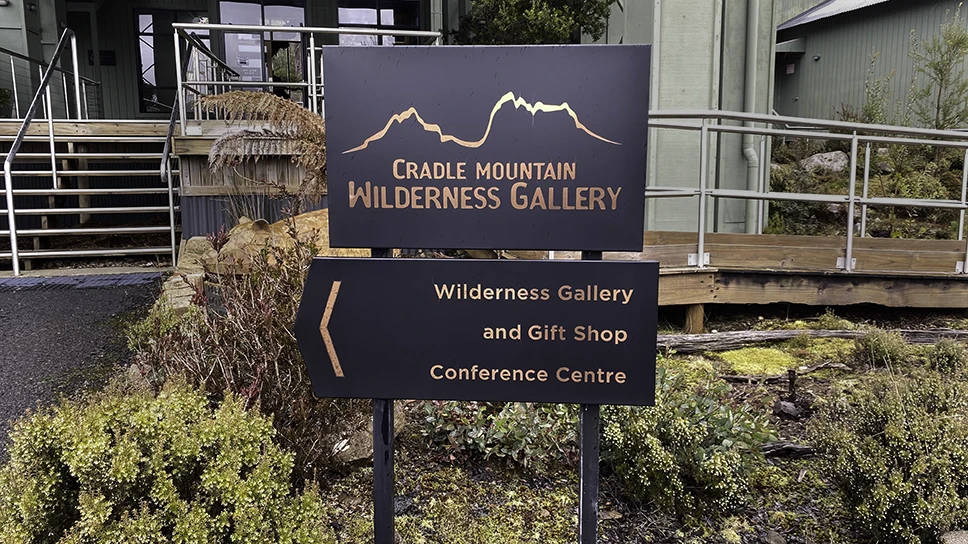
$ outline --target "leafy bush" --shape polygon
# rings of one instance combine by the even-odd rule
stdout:
[[[685,372],[660,359],[657,377],[656,406],[649,408],[609,406],[604,409],[606,421],[602,443],[603,459],[612,465],[618,478],[634,496],[688,519],[718,515],[734,510],[746,502],[750,489],[749,479],[762,461],[760,445],[775,439],[765,419],[744,408],[740,410],[727,404],[725,398],[731,387],[710,372],[698,383],[690,381]]]
[[[968,350],[964,345],[950,339],[941,339],[934,347],[928,356],[929,364],[932,369],[945,374],[955,374],[968,372]]]
[[[574,405],[551,404],[430,401],[422,403],[423,420],[420,433],[432,444],[443,448],[457,459],[473,453],[482,454],[485,458],[496,457],[531,468],[538,472],[549,472],[561,466],[573,465],[578,458],[578,407]]]
[[[0,470],[0,541],[84,543],[157,542],[271,542],[310,543],[332,542],[331,530],[323,524],[323,506],[315,489],[298,494],[291,487],[292,456],[271,442],[274,434],[270,420],[245,410],[239,398],[229,395],[217,409],[212,410],[205,395],[180,381],[167,384],[157,396],[144,392],[126,394],[110,389],[84,401],[64,402],[49,410],[26,417],[14,425],[9,463]]]
[[[227,390],[239,396],[247,406],[258,406],[264,414],[271,415],[282,446],[296,454],[296,474],[301,477],[311,477],[334,462],[334,446],[344,435],[367,421],[371,410],[368,400],[315,399],[292,329],[308,269],[316,250],[312,243],[302,242],[293,230],[291,244],[264,248],[252,261],[247,274],[209,277],[217,286],[211,291],[199,290],[194,297],[197,308],[174,321],[158,313],[130,331],[129,342],[138,362],[162,376],[185,373],[217,400]],[[216,240],[211,240],[215,249],[221,249]]]
[[[858,351],[866,357],[868,362],[872,367],[896,365],[903,362],[910,352],[909,347],[901,336],[896,332],[876,329],[870,332],[858,341],[859,347]]]
[[[908,377],[879,375],[869,378],[857,389],[825,407],[811,429],[817,445],[826,455],[831,475],[860,526],[878,542],[914,544],[934,543],[943,532],[968,525],[968,385],[933,372],[920,372]]]

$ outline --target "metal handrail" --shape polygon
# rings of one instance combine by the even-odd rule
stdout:
[[[45,68],[49,63],[22,54],[0,46],[0,52],[5,54],[31,63]],[[102,83],[79,74],[79,79],[89,84],[100,86]],[[73,77],[74,73],[68,70],[65,70],[55,65],[54,70]]]
[[[756,215],[746,220],[756,222],[756,233],[762,233],[765,217],[765,201],[792,201],[848,204],[846,252],[842,263],[838,260],[837,267],[849,273],[856,269],[853,258],[854,206],[861,205],[860,237],[866,237],[867,207],[873,206],[932,208],[959,210],[957,240],[965,241],[965,221],[968,210],[968,168],[963,168],[961,200],[869,197],[871,143],[898,145],[925,145],[965,149],[965,164],[968,165],[968,133],[952,130],[940,130],[813,119],[713,110],[652,110],[650,114],[649,127],[700,132],[699,188],[652,186],[646,187],[646,198],[684,198],[699,197],[698,253],[688,259],[691,265],[702,269],[708,264],[704,250],[707,197],[752,200],[757,202]],[[849,194],[840,195],[770,191],[767,181],[769,165],[765,165],[766,136],[780,136],[851,141]],[[732,189],[710,188],[708,183],[709,137],[711,133],[735,133],[761,135],[758,189]],[[862,196],[857,196],[857,165],[860,142],[867,143],[863,169]],[[954,272],[968,274],[968,244],[966,244],[964,261],[959,262]],[[718,124],[723,120],[759,123],[762,127]],[[769,128],[778,125],[796,125],[798,130]],[[810,127],[849,132],[811,132]],[[699,122],[674,122],[683,120]],[[860,132],[880,134],[866,135]]]
[[[179,109],[180,93],[176,92],[173,101],[167,132],[164,143],[160,167],[160,176],[162,184],[167,184],[169,200],[169,213],[171,240],[172,266],[177,266],[177,249],[174,210],[174,185],[170,162],[175,126],[179,116]],[[186,55],[179,70],[187,70],[191,60],[191,51],[199,45],[203,45],[194,33],[192,33],[193,40],[188,40],[186,44]]]
[[[224,70],[230,73],[230,75],[241,78],[240,74],[229,66],[221,59],[208,47],[201,40],[195,32],[190,33],[178,27],[178,25],[173,25],[177,33],[189,41],[194,48],[200,51],[217,64]],[[188,70],[188,64],[185,64],[184,70]]]
[[[79,73],[76,36],[70,29],[64,29],[56,46],[51,61],[47,66],[39,86],[29,106],[25,117],[4,161],[4,174],[8,221],[8,229],[10,238],[13,272],[15,276],[20,274],[18,254],[13,186],[12,175],[12,165],[21,146],[36,112],[37,107],[45,95],[49,96],[49,84],[57,63],[69,40],[72,44],[73,52],[72,58],[74,71],[75,89],[79,88]],[[77,111],[81,112],[79,94],[76,94],[77,102]],[[53,143],[51,143],[51,155],[53,159]]]
[[[944,137],[960,140],[968,140],[968,135],[964,131],[928,129],[891,125],[869,124],[841,121],[740,112],[713,110],[687,109],[673,109],[671,110],[650,110],[649,114],[650,122],[654,119],[691,119],[695,120],[714,119],[751,122],[772,125],[785,124],[800,127],[810,126],[844,131],[849,133],[855,131],[873,133],[896,134],[934,138]],[[695,129],[701,128],[696,124]]]
[[[414,37],[442,38],[442,33],[438,31],[420,31],[345,27],[304,27],[261,25],[247,25],[200,23],[172,23],[173,28],[189,30],[215,30],[235,32],[275,32],[309,34],[341,34]]]
[[[442,45],[442,32],[366,28],[362,27],[320,27],[194,23],[173,23],[175,42],[176,66],[181,65],[179,41],[183,38],[197,42],[196,60],[201,53],[211,60],[214,66],[210,66],[213,77],[201,77],[197,59],[192,79],[188,77],[187,69],[177,71],[177,91],[182,135],[185,134],[187,121],[186,94],[204,95],[204,88],[214,88],[217,94],[219,88],[248,87],[282,87],[308,89],[308,107],[312,111],[321,115],[322,87],[322,75],[317,56],[321,49],[315,45],[316,34],[337,35],[343,34],[354,35],[431,38],[434,45]],[[241,76],[195,37],[191,38],[185,33],[190,30],[219,31],[226,33],[275,32],[299,34],[308,38],[307,69],[305,80],[300,82],[252,81],[241,81]],[[194,114],[201,119],[202,112],[196,100]],[[219,71],[224,72],[228,77],[219,78]]]

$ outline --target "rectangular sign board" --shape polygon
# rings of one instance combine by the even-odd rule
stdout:
[[[316,258],[311,267],[294,328],[317,397],[516,401],[600,404],[649,405],[654,403],[658,278],[657,262],[387,259]]]
[[[573,46],[435,47],[325,47],[323,53],[326,87],[327,171],[330,217],[330,242],[333,247],[592,250],[641,251],[646,173],[651,50],[649,45]]]

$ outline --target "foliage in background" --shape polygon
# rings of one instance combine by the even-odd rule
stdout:
[[[210,111],[217,111],[230,122],[262,122],[270,126],[259,129],[243,129],[222,135],[213,142],[209,155],[209,165],[214,170],[233,166],[248,160],[258,161],[262,155],[291,155],[292,161],[305,169],[306,176],[301,183],[298,194],[316,199],[326,192],[326,139],[325,124],[322,117],[289,100],[264,92],[233,91],[221,94],[201,97],[202,106]]]
[[[914,76],[905,94],[896,98],[891,90],[896,72],[892,70],[885,77],[877,78],[878,51],[871,54],[865,81],[864,103],[858,108],[842,104],[840,118],[852,122],[945,129],[968,128],[968,83],[963,68],[968,52],[968,30],[960,6],[954,13],[948,12],[939,30],[927,40],[921,41],[912,32],[910,49]],[[885,144],[871,149],[869,197],[960,200],[963,154],[958,150],[938,147]],[[946,209],[876,206],[868,209],[867,233],[875,237],[931,239],[957,239],[957,213]],[[846,222],[846,207],[800,202],[771,202],[768,232],[778,234],[822,235],[844,233]],[[791,169],[776,171],[771,176],[771,188],[778,191],[801,191],[819,194],[846,194],[847,171],[834,175],[809,173],[795,166]],[[797,163],[811,154],[844,149],[842,143],[801,140],[785,142],[775,140],[773,159],[780,164]],[[862,146],[858,159],[858,179],[862,179],[866,151]]]
[[[931,369],[946,375],[952,375],[964,378],[968,378],[968,349],[962,344],[950,339],[941,339],[933,348],[928,357],[929,365]]]
[[[274,434],[270,420],[245,410],[240,399],[230,395],[213,411],[205,395],[182,382],[172,381],[155,396],[145,392],[104,391],[84,401],[64,402],[49,410],[25,417],[14,425],[9,461],[0,471],[0,542],[77,543],[101,542],[176,543],[316,543],[333,542],[332,531],[324,524],[322,503],[315,489],[296,494],[289,483],[293,457],[271,442]]]
[[[904,362],[911,353],[911,349],[900,334],[896,332],[876,329],[871,331],[858,341],[858,352],[865,357],[865,361],[870,367],[875,368],[893,367]]]
[[[697,374],[677,367],[672,361],[660,359],[658,364],[656,402],[654,407],[609,406],[604,408],[605,423],[602,445],[603,460],[612,466],[616,476],[633,496],[688,519],[720,516],[741,507],[749,498],[751,477],[761,466],[763,459],[759,449],[762,444],[775,438],[765,418],[756,415],[748,408],[735,408],[726,402],[730,386],[717,378],[711,367]]]
[[[553,404],[428,401],[421,404],[422,417],[420,432],[432,445],[439,447],[455,458],[464,458],[471,454],[482,454],[485,459],[495,457],[530,468],[540,473],[546,473],[575,463],[578,457],[578,405]]]
[[[310,477],[333,461],[335,443],[368,419],[370,404],[362,400],[315,399],[292,329],[309,266],[317,251],[314,243],[300,240],[290,217],[290,245],[263,249],[253,260],[248,273],[243,275],[224,274],[213,278],[216,288],[197,292],[195,296],[196,311],[190,312],[175,323],[163,315],[153,315],[130,332],[129,343],[138,363],[164,376],[184,374],[204,388],[212,398],[218,399],[227,391],[238,394],[248,406],[258,406],[264,414],[271,415],[282,445],[296,455],[296,474],[301,477]],[[221,249],[220,241],[214,237],[211,241],[216,251]]]
[[[915,89],[911,100],[915,105],[915,113],[922,126],[942,130],[968,127],[968,80],[964,76],[963,64],[968,52],[968,31],[965,20],[961,16],[961,4],[953,15],[949,10],[939,32],[923,43],[919,43],[913,33],[911,54],[917,75],[923,76],[923,82]]]
[[[868,377],[861,386],[843,393],[824,408],[812,427],[816,443],[826,455],[830,473],[837,484],[845,504],[853,510],[856,521],[876,542],[914,544],[935,543],[944,531],[968,527],[968,384],[934,372],[918,372],[904,377],[882,373]]]
[[[468,45],[562,44],[578,43],[582,35],[587,35],[596,40],[600,39],[605,33],[610,6],[615,0],[474,0],[469,12],[460,18],[458,30],[454,32],[453,37],[457,43]]]

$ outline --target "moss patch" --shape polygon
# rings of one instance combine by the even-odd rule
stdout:
[[[762,348],[752,347],[720,353],[719,357],[728,363],[733,372],[744,375],[777,375],[782,374],[789,369],[799,366],[796,358],[788,353],[774,348]]]
[[[834,362],[847,364],[856,357],[857,343],[852,339],[840,339],[836,338],[822,339],[812,339],[804,337],[791,340],[783,344],[783,349],[806,364],[815,364],[827,362]]]

